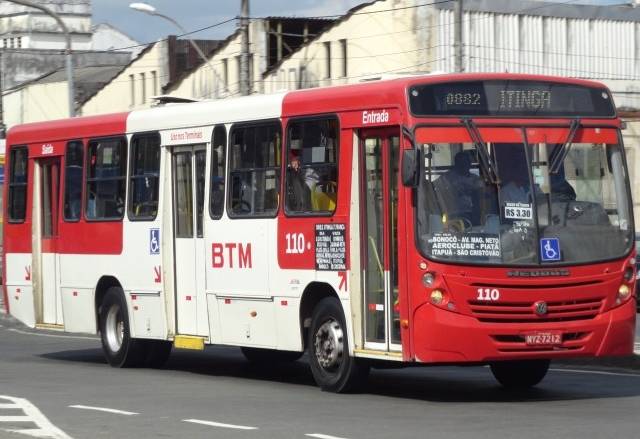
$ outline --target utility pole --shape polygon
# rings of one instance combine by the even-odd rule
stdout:
[[[249,95],[251,92],[251,86],[249,74],[249,0],[241,0],[241,14],[240,18],[241,40],[240,71],[240,91],[242,95]]]
[[[69,117],[75,117],[75,98],[73,73],[72,50],[72,42],[69,30],[59,15],[57,14],[51,9],[45,6],[29,0],[6,0],[10,2],[32,8],[37,9],[52,17],[58,24],[65,36],[66,42],[66,49],[65,53],[68,90]]]
[[[463,0],[456,0],[454,8],[454,46],[455,54],[454,58],[455,64],[454,68],[456,72],[464,72],[463,55],[463,18],[464,14],[463,5]]]

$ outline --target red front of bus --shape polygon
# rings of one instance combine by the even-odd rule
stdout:
[[[416,85],[408,89],[414,129],[415,187],[407,190],[407,259],[405,339],[405,357],[424,362],[447,363],[546,358],[631,355],[635,330],[635,276],[634,229],[628,173],[617,118],[607,89],[581,85],[520,81],[477,81],[437,87]],[[403,168],[405,184],[410,185],[411,172]]]

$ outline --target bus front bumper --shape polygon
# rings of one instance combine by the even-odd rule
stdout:
[[[429,304],[424,304],[417,309],[414,315],[413,353],[417,361],[428,363],[481,363],[499,360],[510,360],[523,359],[622,356],[633,354],[635,331],[635,300],[629,300],[623,305],[600,314],[589,320],[530,324],[520,323],[483,323],[473,317],[444,310]],[[527,335],[559,333],[563,342],[553,346],[535,345],[527,344]]]

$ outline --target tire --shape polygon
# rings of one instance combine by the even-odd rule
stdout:
[[[168,341],[158,340],[144,340],[144,349],[145,353],[144,364],[146,367],[159,369],[163,367],[167,361],[171,353],[172,347],[172,343]]]
[[[532,387],[541,382],[547,374],[550,364],[550,360],[524,360],[520,361],[507,361],[492,363],[490,366],[492,372],[497,381],[504,387],[508,389],[524,389]]]
[[[302,356],[304,352],[290,351],[277,350],[245,347],[241,347],[241,351],[247,360],[253,363],[267,365],[271,363],[284,363],[296,361]]]
[[[317,304],[314,310],[312,319],[308,334],[308,341],[307,345],[311,370],[317,385],[324,391],[340,393],[356,390],[365,384],[369,371],[369,365],[349,355],[349,345],[344,315],[339,301],[335,298],[331,297],[324,299]]]
[[[136,367],[142,365],[145,359],[146,350],[143,341],[130,338],[130,333],[128,312],[123,290],[118,287],[111,287],[107,291],[100,307],[100,333],[103,351],[107,362],[113,367],[123,368],[124,367]]]

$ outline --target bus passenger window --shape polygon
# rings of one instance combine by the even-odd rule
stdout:
[[[210,214],[213,219],[219,219],[222,215],[224,207],[225,183],[226,145],[226,131],[224,125],[220,125],[215,127],[213,134],[211,165],[211,184],[210,207]]]
[[[9,183],[8,210],[9,222],[23,222],[26,217],[27,184],[28,155],[28,151],[26,147],[17,147],[11,149],[10,158],[10,172]]]
[[[337,159],[338,137],[338,121],[333,118],[314,119],[290,123],[288,131],[289,159],[286,178],[286,208],[288,213],[297,214],[329,214],[335,211],[337,199]]]
[[[278,197],[280,178],[281,130],[279,122],[272,122],[234,127],[231,132],[230,177],[230,193],[228,209],[231,216],[240,217],[263,216],[272,216],[277,212],[279,201]]]
[[[130,196],[128,206],[128,212],[130,220],[153,220],[157,217],[159,194],[160,150],[160,138],[158,134],[148,134],[150,135],[137,136],[132,140],[131,152]]]
[[[107,139],[90,140],[88,151],[87,192],[85,210],[85,215],[88,220],[115,220],[122,219],[124,212],[126,177],[126,140],[122,138],[111,138]]]
[[[84,144],[79,141],[72,141],[67,144],[65,159],[65,182],[64,205],[64,221],[77,221],[80,219],[81,211],[82,187],[83,167]]]

